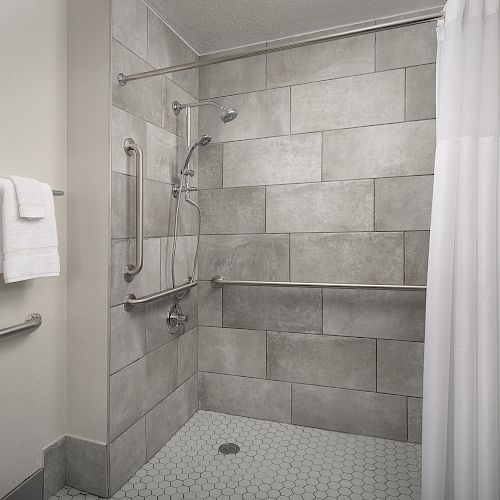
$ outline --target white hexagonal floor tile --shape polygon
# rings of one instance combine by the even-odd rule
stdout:
[[[146,464],[114,495],[113,499],[164,500],[209,498],[230,499],[299,499],[306,500],[321,499],[364,500],[382,498],[420,500],[421,445],[353,435],[204,411],[198,411],[156,455]],[[65,487],[49,500],[96,500],[94,495],[87,495],[73,488]],[[241,448],[237,454],[225,455],[218,452],[220,444],[235,443]]]

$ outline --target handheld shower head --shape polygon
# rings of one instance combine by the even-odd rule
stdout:
[[[206,135],[203,135],[197,139],[193,144],[190,149],[186,158],[184,166],[182,170],[183,174],[184,173],[189,171],[189,164],[192,156],[195,150],[198,146],[204,146],[208,145],[211,141],[212,140],[210,136]],[[194,171],[193,174],[194,176]]]

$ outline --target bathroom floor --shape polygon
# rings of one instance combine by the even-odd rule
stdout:
[[[112,498],[119,499],[158,500],[207,498],[230,499],[342,499],[346,500],[381,499],[420,499],[421,445],[363,436],[353,435],[204,411],[198,411],[157,454],[134,475]],[[64,488],[49,500],[88,500],[97,498],[92,495],[86,495],[72,488]],[[224,443],[235,443],[241,448],[237,454],[224,455],[217,450]]]

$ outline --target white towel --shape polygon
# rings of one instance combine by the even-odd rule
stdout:
[[[50,186],[41,183],[46,217],[42,219],[26,219],[19,216],[14,185],[12,181],[4,178],[0,180],[0,195],[1,199],[0,210],[0,273],[3,273],[4,281],[10,283],[39,277],[54,276],[59,276],[60,268],[56,222],[52,190]]]
[[[18,203],[19,216],[23,218],[33,219],[44,218],[46,214],[42,188],[41,183],[35,179],[17,176],[10,176],[7,178],[11,179],[14,184]]]

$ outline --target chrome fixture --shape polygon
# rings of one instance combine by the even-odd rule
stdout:
[[[221,63],[260,55],[264,55],[285,50],[292,49],[325,42],[352,37],[369,33],[373,33],[419,24],[439,20],[445,15],[441,10],[437,13],[418,16],[406,19],[387,22],[376,25],[353,29],[316,38],[262,49],[233,55],[218,57],[206,60],[188,63],[127,75],[123,73],[118,73],[117,78],[119,83],[122,87],[131,81],[152,77],[164,75],[195,68],[198,68]]]
[[[206,100],[207,101],[202,101],[184,104],[182,104],[177,101],[173,101],[172,105],[172,109],[175,115],[179,115],[179,114],[182,109],[196,107],[204,106],[208,105],[216,107],[220,110],[220,119],[225,123],[229,122],[235,119],[238,115],[237,111],[232,108],[228,108],[214,101]]]
[[[198,285],[197,281],[190,281],[178,286],[142,297],[136,298],[135,294],[130,294],[125,297],[124,304],[124,308],[128,311],[132,310],[135,306],[148,304],[162,299],[188,290]]]
[[[52,190],[53,196],[58,196],[56,197],[64,196],[64,191],[60,190]]]
[[[210,136],[206,135],[202,135],[199,139],[195,141],[191,147],[187,156],[182,171],[181,169],[181,174],[186,175],[192,177],[194,176],[194,171],[189,168],[190,161],[193,154],[195,150],[198,146],[205,146],[209,144],[212,140]]]
[[[178,304],[174,304],[170,309],[166,316],[166,321],[168,329],[171,334],[176,334],[182,326],[183,327],[189,320],[189,315],[184,315],[181,306]]]
[[[258,286],[281,287],[321,288],[346,289],[388,290],[411,291],[425,291],[427,287],[422,285],[410,285],[388,284],[360,284],[338,283],[325,283],[303,282],[273,281],[263,281],[225,280],[222,276],[218,275],[212,278],[211,282],[214,287],[219,288],[226,285],[227,286]]]
[[[42,317],[39,313],[31,313],[26,317],[24,322],[4,329],[0,329],[0,340],[10,338],[19,334],[28,333],[32,332],[36,330],[41,326],[42,322]]]
[[[127,138],[124,142],[124,149],[127,155],[131,156],[135,154],[136,166],[136,257],[135,264],[128,264],[124,270],[124,277],[125,281],[130,282],[142,270],[143,264],[143,247],[144,243],[143,224],[143,152],[141,147],[135,143],[133,139]]]

